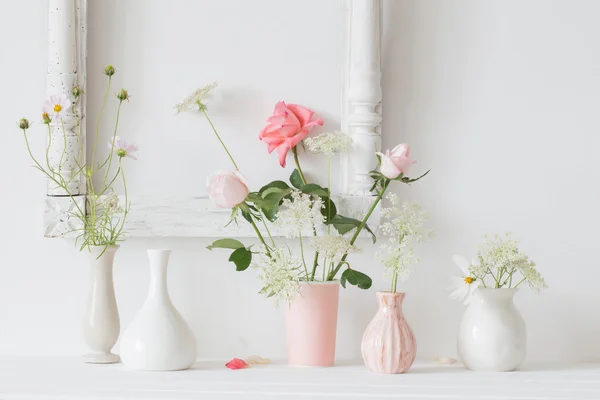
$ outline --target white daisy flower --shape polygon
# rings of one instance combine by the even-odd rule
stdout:
[[[461,270],[463,275],[451,278],[451,286],[448,288],[452,291],[449,296],[449,297],[455,300],[461,300],[466,305],[470,302],[471,298],[475,291],[480,286],[480,281],[470,274],[469,268],[472,264],[465,258],[461,256],[455,255],[452,259]]]
[[[51,95],[44,101],[42,111],[53,117],[59,116],[68,111],[72,104],[71,100],[64,94],[60,95]]]

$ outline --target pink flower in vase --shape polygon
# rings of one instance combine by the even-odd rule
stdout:
[[[269,155],[273,150],[277,149],[279,158],[279,162],[282,167],[286,167],[286,159],[287,153],[306,137],[311,129],[317,125],[322,126],[324,121],[321,118],[313,119],[314,112],[304,107],[293,104],[288,105],[284,102],[280,101],[276,105],[272,116],[267,119],[268,123],[259,135],[259,139],[267,144]]]

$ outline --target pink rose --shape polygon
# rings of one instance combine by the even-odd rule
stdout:
[[[410,157],[410,148],[408,144],[400,144],[391,151],[387,150],[385,154],[380,152],[376,153],[381,157],[381,162],[380,171],[387,179],[394,179],[402,173],[407,173],[410,166],[415,163]]]
[[[288,105],[284,102],[280,101],[276,105],[272,116],[268,118],[268,123],[259,135],[259,139],[267,144],[269,155],[273,150],[277,149],[281,167],[286,167],[286,157],[288,152],[307,136],[309,132],[314,126],[323,125],[323,120],[319,118],[312,121],[313,111],[301,106],[293,104]]]
[[[219,207],[224,208],[233,208],[246,200],[249,190],[242,175],[237,171],[234,172],[216,172],[208,177],[206,186],[211,200]]]

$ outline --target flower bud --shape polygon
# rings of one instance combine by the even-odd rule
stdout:
[[[115,73],[115,69],[112,65],[108,65],[104,70],[105,75],[106,75],[110,77],[114,75]]]
[[[28,120],[29,119],[23,118],[21,120],[20,118],[18,125],[20,129],[25,130],[29,128],[30,126],[30,124]]]
[[[72,90],[72,94],[75,99],[79,98],[84,92],[80,85],[75,85]]]
[[[118,94],[117,92],[117,97],[120,101],[129,100],[129,95],[127,90],[123,89],[122,88]]]
[[[51,123],[51,118],[50,118],[48,113],[47,112],[43,112],[42,115],[42,119],[44,124],[46,124],[46,125]]]

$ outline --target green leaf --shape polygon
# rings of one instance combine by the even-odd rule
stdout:
[[[356,219],[342,216],[338,214],[332,220],[330,224],[333,225],[338,232],[343,235],[344,234],[351,231],[353,229],[357,228],[361,225],[361,221]],[[377,242],[376,241],[376,237],[372,230],[371,230],[367,224],[365,224],[364,227],[372,236],[373,243]]]
[[[301,189],[303,193],[316,195],[319,196],[328,197],[330,196],[329,191],[328,189],[322,187],[317,184],[312,183],[310,184],[304,185]]]
[[[280,190],[270,193],[264,198],[264,202],[261,206],[261,210],[269,221],[273,222],[276,218],[278,212],[279,206],[283,198],[291,192],[290,187],[286,190]]]
[[[298,170],[299,169],[294,169],[290,177],[290,181],[293,186],[298,189],[302,189],[304,185],[304,183]]]
[[[236,271],[243,271],[247,269],[250,265],[252,260],[252,252],[244,247],[236,249],[229,258],[229,261],[233,262],[236,266]]]
[[[252,217],[250,213],[246,211],[242,211],[242,215],[245,220],[250,223],[252,223]]]
[[[355,270],[348,268],[343,272],[340,282],[345,289],[346,281],[352,285],[358,286],[361,289],[369,289],[372,284],[372,279],[365,274]]]
[[[325,217],[325,222],[326,224],[330,222],[337,214],[337,209],[335,203],[328,197],[321,197],[321,198],[323,202],[324,206],[321,210],[322,215]]]
[[[404,183],[410,183],[415,182],[426,176],[431,170],[431,169],[429,170],[420,176],[416,178],[412,179],[405,177],[401,179],[396,178],[396,180],[400,180]]]
[[[272,188],[285,189],[289,189],[289,185],[283,181],[276,180],[262,187],[259,192],[262,197],[263,197],[267,196],[263,193],[268,189]]]
[[[263,199],[259,192],[252,192],[250,193],[249,193],[246,199],[246,201],[249,201],[253,203],[262,201]]]
[[[244,244],[239,241],[234,239],[227,238],[225,239],[221,239],[217,240],[210,245],[206,247],[207,249],[212,250],[213,248],[217,248],[234,249],[244,248]]]

